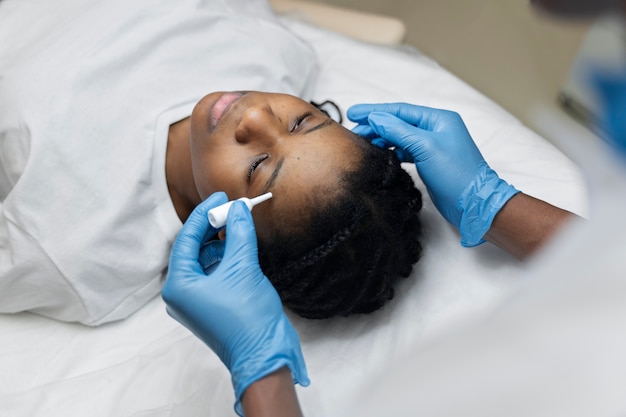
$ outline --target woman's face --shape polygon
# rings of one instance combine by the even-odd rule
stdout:
[[[307,102],[291,95],[253,92],[239,92],[227,93],[217,92],[205,96],[195,107],[191,116],[191,152],[193,175],[197,191],[203,200],[216,191],[225,191],[230,200],[242,197],[254,197],[269,191],[273,193],[273,198],[255,207],[253,211],[257,233],[261,238],[276,228],[288,229],[308,218],[310,197],[317,193],[323,193],[330,197],[339,186],[338,178],[342,172],[355,169],[360,159],[358,140],[353,134]]]

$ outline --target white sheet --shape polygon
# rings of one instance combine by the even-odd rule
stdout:
[[[30,314],[0,316],[0,416],[235,416],[232,406],[234,399],[228,373],[216,356],[185,329],[168,317],[161,299],[156,298],[128,320],[93,328],[53,321]],[[391,358],[400,355],[412,346],[431,340],[435,335],[464,325],[489,311],[518,286],[524,265],[488,243],[472,250],[460,247],[458,234],[440,217],[424,192],[425,253],[410,278],[399,286],[396,298],[381,311],[373,315],[320,321],[292,320],[300,333],[312,385],[297,390],[306,416],[330,416],[343,399],[351,395]],[[291,28],[314,45],[319,57],[321,69],[315,99],[334,99],[345,112],[349,105],[359,102],[404,101],[457,110],[462,115],[487,161],[504,178],[523,191],[580,214],[586,215],[586,193],[578,169],[550,144],[526,128],[501,108],[427,58],[408,48],[393,49],[364,44],[299,23],[289,22]],[[406,165],[420,188],[424,189],[412,166]]]
[[[126,318],[159,293],[171,246],[182,225],[173,205],[165,172],[169,125],[190,115],[193,107],[207,92],[238,90],[268,90],[308,97],[315,77],[315,53],[277,21],[261,18],[271,12],[263,0],[224,1],[220,0],[134,0],[130,8],[127,0],[62,0],[51,6],[46,0],[5,0],[0,3],[0,39],[17,39],[0,48],[0,259],[0,313],[30,311],[57,319],[95,325]]]

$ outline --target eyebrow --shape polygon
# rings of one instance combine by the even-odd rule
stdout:
[[[273,186],[278,175],[283,165],[285,157],[281,157],[281,158],[277,163],[275,168],[265,185],[261,194],[265,194],[269,189],[269,188]]]
[[[308,134],[316,130],[323,128],[332,124],[333,122],[333,120],[329,118],[323,122],[315,126],[310,129],[305,131],[304,134]]]

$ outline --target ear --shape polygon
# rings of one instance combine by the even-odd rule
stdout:
[[[226,239],[226,228],[223,228],[223,229],[219,231],[217,235],[220,241],[221,239],[222,241]]]

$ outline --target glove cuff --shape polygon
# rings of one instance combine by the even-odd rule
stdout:
[[[289,367],[294,383],[307,387],[310,383],[297,332],[285,316],[284,318],[266,329],[265,335],[258,344],[256,350],[250,350],[245,358],[240,357],[231,369],[232,382],[235,392],[236,401],[234,407],[237,414],[243,417],[243,411],[241,400],[244,392],[251,384],[285,366]]]
[[[459,200],[457,207],[462,212],[459,228],[461,235],[461,244],[465,247],[471,247],[479,245],[485,242],[483,237],[489,229],[496,215],[509,199],[519,192],[519,191],[502,179],[484,162],[476,178],[466,189]]]

